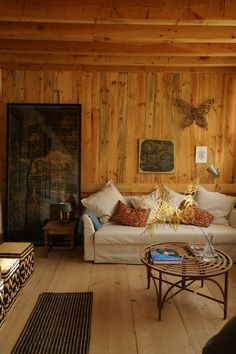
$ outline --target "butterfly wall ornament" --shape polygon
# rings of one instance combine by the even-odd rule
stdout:
[[[181,99],[177,99],[176,103],[182,112],[185,116],[183,119],[181,123],[181,128],[185,128],[193,124],[194,120],[199,127],[203,128],[208,129],[208,123],[206,119],[206,116],[210,110],[214,102],[214,99],[210,99],[205,102],[201,104],[197,107],[193,107],[192,105],[185,101]]]

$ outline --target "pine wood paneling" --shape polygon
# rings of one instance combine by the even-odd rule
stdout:
[[[82,130],[82,138],[83,140],[81,146],[82,147],[81,166],[84,166],[81,169],[81,176],[82,180],[86,180],[89,182],[93,181],[91,176],[93,169],[92,164],[93,158],[91,153],[89,157],[87,153],[92,151],[92,138],[91,134],[93,130],[91,122],[91,97],[92,77],[91,73],[84,73],[82,77],[82,88],[83,86],[82,95],[82,117],[83,117],[81,126]]]
[[[28,103],[44,103],[44,75],[43,71],[26,71],[25,74],[25,82],[27,82],[27,85],[25,85],[25,101]],[[15,90],[16,101],[17,103],[18,88],[16,85]]]
[[[127,157],[126,151],[127,147],[127,110],[127,86],[128,88],[127,79],[127,74],[123,73],[119,73],[119,77],[118,78],[119,82],[118,91],[118,118],[117,141],[117,179],[123,183],[124,183],[126,179],[126,170],[125,165]]]
[[[82,107],[82,142],[81,181],[83,194],[92,192],[103,185],[107,180],[112,178],[124,193],[147,192],[153,189],[158,182],[171,185],[180,191],[184,191],[184,186],[192,179],[199,177],[201,183],[207,185],[212,190],[219,188],[227,193],[236,192],[235,184],[236,180],[235,172],[236,166],[236,131],[236,75],[232,73],[199,73],[191,72],[179,73],[151,72],[139,71],[135,72],[103,71],[62,71],[2,70],[0,107],[1,157],[1,185],[5,187],[6,177],[6,106],[7,102],[44,103],[80,103]],[[143,138],[172,139],[176,141],[176,172],[170,174],[138,173],[138,152],[139,140]],[[214,98],[215,102],[207,117],[209,127],[207,131],[194,124],[184,130],[179,126],[184,116],[176,105],[176,98],[181,98],[190,103],[197,106],[209,98]],[[206,172],[207,164],[195,164],[195,149],[196,145],[206,145],[208,149],[208,163],[214,165],[220,169],[221,174],[219,178],[214,178]]]
[[[91,172],[91,180],[94,181],[99,181],[99,168],[100,164],[99,153],[99,141],[100,143],[99,136],[100,132],[99,128],[100,124],[100,101],[101,103],[100,96],[100,74],[99,72],[95,72],[90,76],[92,77],[91,98],[91,129],[93,136],[93,138],[89,137],[90,140],[91,138],[91,145],[92,143],[91,150],[94,153],[90,155],[91,166],[90,170]],[[82,148],[83,148],[83,144],[82,143]]]

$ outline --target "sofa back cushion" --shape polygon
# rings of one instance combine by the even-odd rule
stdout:
[[[161,195],[159,189],[157,189],[152,192],[147,194],[131,196],[129,198],[132,204],[135,209],[154,209],[158,208],[161,202]]]
[[[117,188],[112,180],[110,180],[103,188],[94,194],[91,195],[87,198],[82,199],[81,202],[85,207],[93,211],[99,219],[101,219],[102,223],[107,223],[114,212],[114,211],[119,200],[121,200],[124,204],[126,203],[124,198]]]
[[[236,209],[234,209],[236,208],[232,209],[229,215],[228,222],[229,220],[229,225],[234,228],[236,228]]]
[[[170,199],[169,200],[171,205],[175,204],[177,208],[178,208],[185,198],[185,195],[180,193],[176,192],[170,188],[166,186],[164,186],[166,193],[166,200]]]
[[[198,186],[198,187],[195,199],[198,205],[198,207],[211,213],[214,217],[214,219],[212,223],[224,225],[228,225],[228,217],[230,213],[230,212],[234,206],[236,197],[228,196],[218,192],[212,192],[208,191],[201,186]]]

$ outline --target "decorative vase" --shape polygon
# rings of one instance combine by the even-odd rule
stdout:
[[[215,250],[212,242],[213,238],[213,234],[211,233],[207,233],[209,234],[205,234],[206,239],[206,243],[203,250],[203,260],[206,262],[214,261],[215,259]]]

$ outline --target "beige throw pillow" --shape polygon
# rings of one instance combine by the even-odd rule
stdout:
[[[141,209],[145,209],[150,211],[148,219],[148,222],[154,218],[158,211],[162,199],[161,192],[159,188],[157,188],[157,189],[150,193],[145,195],[131,196],[129,198],[133,207],[138,210]]]
[[[212,192],[208,191],[201,186],[198,186],[198,187],[195,199],[197,203],[199,208],[203,209],[211,213],[214,217],[214,219],[212,223],[215,224],[228,225],[228,217],[230,213],[234,206],[236,198],[231,196],[227,196],[221,193],[217,192]]]
[[[178,193],[173,190],[170,188],[166,186],[164,186],[165,189],[167,193],[166,196],[167,200],[168,198],[171,205],[175,204],[177,208],[178,208],[185,198],[185,195],[183,194]]]
[[[129,199],[135,209],[158,209],[159,206],[161,201],[161,195],[158,188],[156,190],[148,194],[142,195],[130,196]]]
[[[126,204],[125,198],[122,195],[118,190],[112,180],[111,180],[105,185],[106,186],[94,194],[91,195],[87,198],[85,198],[81,200],[82,204],[87,208],[93,211],[97,216],[97,217],[101,219],[102,223],[105,223],[109,221],[109,219],[113,214],[117,204],[119,200]]]

